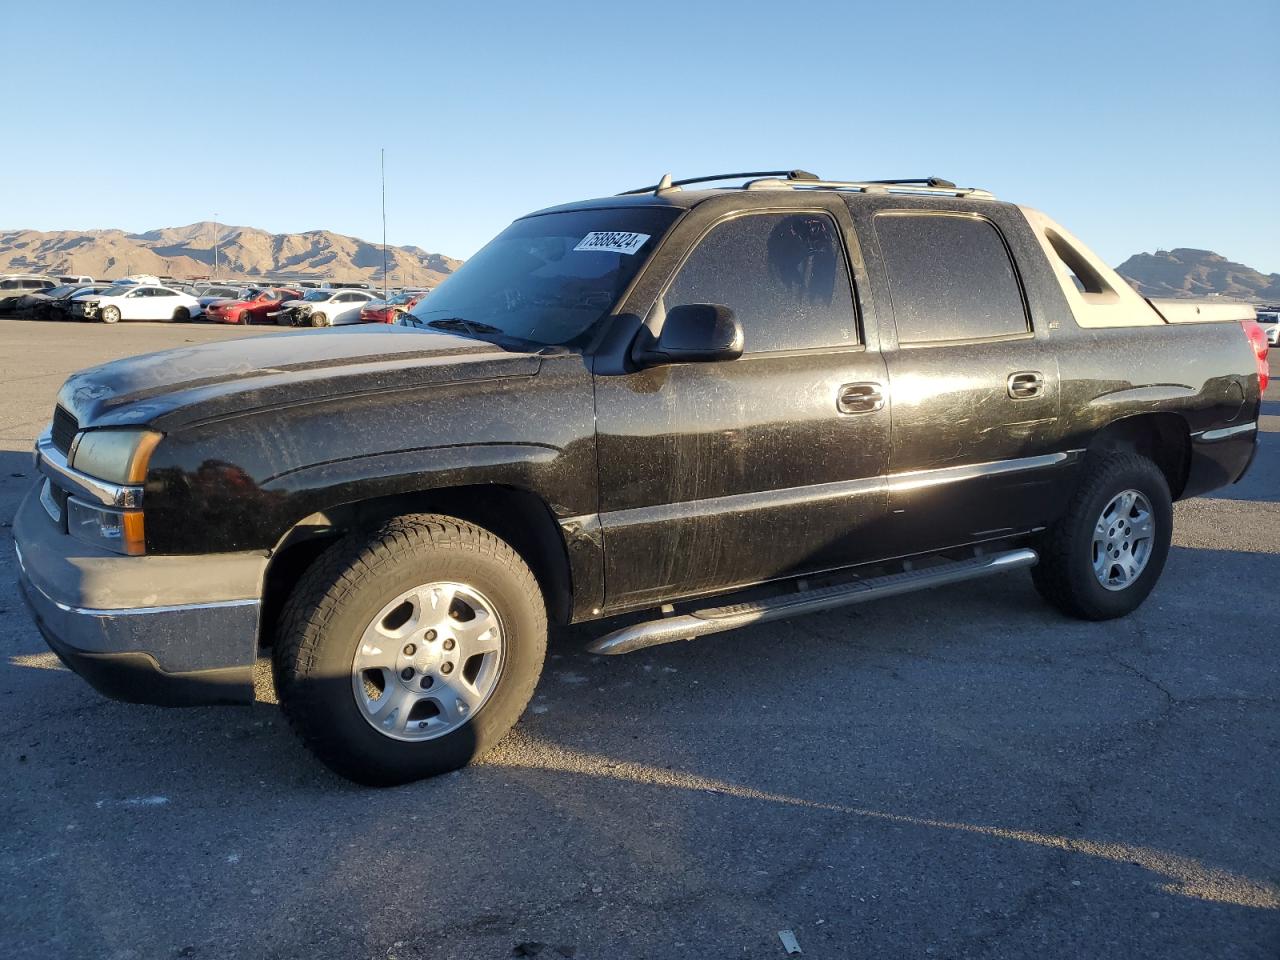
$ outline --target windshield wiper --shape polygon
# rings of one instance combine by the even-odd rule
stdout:
[[[425,326],[446,330],[454,330],[461,329],[476,339],[483,339],[480,334],[490,334],[505,335],[505,331],[492,325],[481,322],[469,321],[462,317],[450,317],[428,321]]]

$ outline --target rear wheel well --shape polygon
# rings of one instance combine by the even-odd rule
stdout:
[[[478,485],[393,495],[339,505],[303,519],[282,538],[269,563],[264,578],[260,639],[265,646],[273,641],[277,619],[296,583],[326,548],[350,532],[371,529],[391,517],[420,513],[443,514],[481,526],[508,543],[528,563],[545,597],[549,622],[568,623],[572,606],[572,584],[567,552],[559,526],[547,505],[534,493],[498,485]]]
[[[1088,452],[1095,455],[1119,450],[1134,452],[1147,458],[1157,465],[1166,478],[1172,498],[1177,501],[1185,487],[1190,465],[1191,447],[1189,430],[1183,418],[1173,413],[1153,413],[1127,417],[1107,425],[1095,435],[1089,445]]]

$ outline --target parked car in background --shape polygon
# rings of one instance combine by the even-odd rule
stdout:
[[[156,285],[144,284],[116,284],[98,293],[74,297],[70,314],[73,319],[96,320],[109,324],[124,320],[187,321],[200,313],[199,300],[189,294]]]
[[[55,288],[56,291],[66,289],[70,291],[53,297],[53,290],[36,304],[33,314],[35,319],[64,321],[70,319],[70,310],[75,297],[100,293],[112,286],[105,282],[96,282],[83,285]]]
[[[296,299],[286,301],[275,311],[268,314],[269,318],[278,325],[285,326],[295,325],[304,308],[314,303],[326,302],[335,291],[327,287],[322,288],[303,289],[300,296]]]
[[[24,317],[40,320],[55,319],[53,304],[62,303],[74,296],[106,288],[107,284],[96,285],[65,284],[29,293],[4,301],[7,315],[15,317]]]
[[[209,307],[215,304],[247,299],[259,292],[258,288],[248,287],[239,287],[227,285],[200,285],[188,291],[199,300],[203,311],[207,311]]]
[[[1270,346],[1280,346],[1280,307],[1274,306],[1259,306],[1256,311],[1258,324],[1262,329]]]
[[[16,305],[12,302],[27,295],[52,289],[59,285],[53,278],[40,275],[24,274],[11,274],[0,277],[0,314],[7,314]]]
[[[410,310],[427,295],[427,291],[406,291],[392,296],[385,300],[372,300],[361,308],[359,318],[361,323],[395,323],[397,318]]]
[[[301,291],[283,288],[271,288],[255,292],[253,295],[242,299],[216,302],[206,308],[206,316],[210,321],[233,324],[246,324],[272,322],[275,313],[279,311],[286,301],[294,300],[301,296]]]
[[[16,296],[6,298],[3,302],[3,314],[12,317],[35,317],[37,308],[52,297],[75,291],[77,287],[64,285],[35,290]]]
[[[360,323],[360,310],[377,296],[366,290],[345,288],[310,291],[299,301],[284,304],[285,309],[275,318],[277,323],[321,327]]]
[[[95,278],[82,275],[70,275],[68,276],[59,276],[57,279],[61,285],[76,285],[87,286],[96,283]]]

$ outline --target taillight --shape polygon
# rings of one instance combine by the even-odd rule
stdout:
[[[1269,347],[1266,335],[1259,324],[1253,320],[1242,320],[1242,326],[1255,354],[1259,383],[1260,393],[1267,389],[1269,378],[1268,353]]]

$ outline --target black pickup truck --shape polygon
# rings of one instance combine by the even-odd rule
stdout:
[[[1067,615],[1100,620],[1132,612],[1156,585],[1171,544],[1172,502],[1238,481],[1253,459],[1267,345],[1246,307],[1144,300],[1072,236],[1044,215],[944,181],[830,182],[796,170],[662,183],[627,194],[556,207],[518,219],[392,328],[284,333],[125,358],[68,379],[35,453],[40,475],[14,523],[23,592],[48,643],[69,666],[110,697],[170,705],[250,701],[258,651],[270,648],[277,693],[290,722],[324,763],[362,783],[391,784],[455,769],[500,739],[524,711],[540,675],[549,626],[633,614],[603,629],[590,648],[605,655],[1025,567],[1048,602]]]

